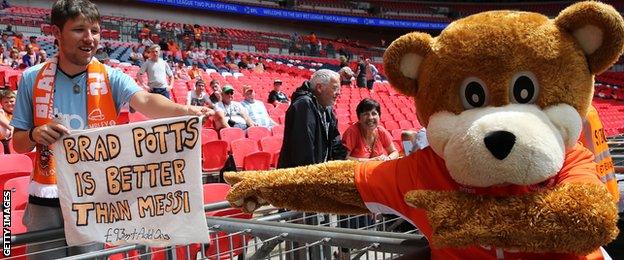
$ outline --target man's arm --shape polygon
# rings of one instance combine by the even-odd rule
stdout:
[[[241,108],[242,108],[240,113],[241,115],[244,119],[248,127],[254,126],[257,124],[252,120],[251,119],[248,114],[247,109],[245,109],[241,104]]]
[[[145,62],[142,66],[141,64],[141,68],[137,73],[136,80],[137,78],[137,83],[139,86],[143,86],[143,72],[144,74],[147,67]]]
[[[13,136],[13,146],[16,152],[21,153],[26,153],[32,151],[35,147],[36,144],[50,145],[58,140],[62,135],[69,134],[69,130],[61,124],[55,122],[51,122],[44,125],[34,127],[30,130],[16,129]],[[32,131],[31,135],[32,139],[28,136],[30,131]]]
[[[168,64],[166,64],[166,74],[168,75],[169,81],[169,86],[167,88],[168,90],[172,90],[174,86],[175,78],[175,76],[172,71]]]
[[[161,95],[149,93],[145,91],[139,91],[134,94],[130,100],[129,105],[138,111],[151,118],[160,118],[190,115],[203,115],[210,116],[215,114],[215,111],[207,107],[183,105],[175,103]]]
[[[169,85],[167,89],[170,90],[172,90],[174,86],[175,78],[176,77],[172,74],[173,75],[169,76]]]

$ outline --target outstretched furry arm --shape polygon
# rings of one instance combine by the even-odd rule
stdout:
[[[325,163],[301,167],[263,171],[253,171],[237,173],[229,172],[224,175],[226,181],[233,186],[227,197],[228,201],[236,207],[242,207],[244,211],[250,212],[267,202],[277,207],[301,211],[310,211],[346,214],[369,213],[363,202],[355,185],[355,178],[354,169],[357,162],[349,161],[333,161]]]
[[[542,252],[573,253],[579,255],[585,255],[614,239],[618,233],[616,223],[618,215],[616,207],[604,186],[591,183],[567,183],[545,191],[522,196],[504,197],[479,196],[456,192],[424,191],[410,191],[405,196],[405,201],[412,206],[426,209],[434,233],[430,240],[432,247],[464,247],[474,245],[492,246],[529,252]]]

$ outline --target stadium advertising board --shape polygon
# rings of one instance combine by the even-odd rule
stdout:
[[[57,159],[58,185],[66,238],[69,245],[77,245],[93,241],[109,243],[114,245],[132,243],[144,244],[154,246],[167,246],[179,244],[208,243],[209,239],[203,206],[203,198],[201,172],[201,123],[199,117],[186,116],[140,122],[131,124],[77,131],[61,138],[54,146],[54,153]]]
[[[303,21],[331,23],[394,28],[400,28],[426,30],[443,30],[449,23],[424,22],[406,20],[390,19],[370,18],[340,15],[324,14],[262,7],[250,6],[206,0],[138,0],[142,2],[182,7],[186,8],[199,9],[248,15],[260,16]]]

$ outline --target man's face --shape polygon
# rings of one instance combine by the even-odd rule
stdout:
[[[246,91],[244,95],[245,99],[249,101],[253,101],[255,98],[255,91],[251,90],[247,91]]]
[[[200,84],[196,84],[196,91],[200,92],[204,91],[205,87],[205,84],[203,83],[198,83]]]
[[[222,101],[224,104],[229,105],[232,100],[233,100],[233,96],[234,92],[233,90],[229,90],[231,91],[223,92]]]
[[[155,61],[157,61],[160,56],[160,50],[156,49],[152,49],[149,54],[150,60]]]
[[[1,105],[3,110],[9,113],[13,113],[13,112],[15,105],[16,98],[15,97],[12,97],[8,98],[2,98],[0,101],[0,105]]]
[[[213,82],[215,83],[211,83],[211,87],[214,93],[215,92],[219,92],[220,87],[220,83],[218,82]]]
[[[276,91],[280,91],[281,89],[282,83],[274,83],[274,90]]]
[[[8,35],[6,34],[2,34],[2,39],[3,41],[7,41],[8,39]]]
[[[340,87],[339,78],[332,78],[329,83],[329,87],[323,88],[320,84],[316,86],[317,90],[319,90],[320,95],[319,93],[318,102],[323,106],[333,106],[335,103],[340,94]]]
[[[88,65],[96,51],[100,38],[100,27],[99,22],[90,22],[84,16],[80,16],[73,19],[67,20],[62,29],[55,30],[54,35],[58,40],[59,44],[59,54],[61,59],[65,59],[75,66],[84,66]]]

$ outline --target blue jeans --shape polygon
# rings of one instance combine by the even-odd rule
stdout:
[[[164,96],[168,99],[170,99],[170,95],[169,91],[165,88],[154,88],[150,90],[150,93],[159,94]]]

